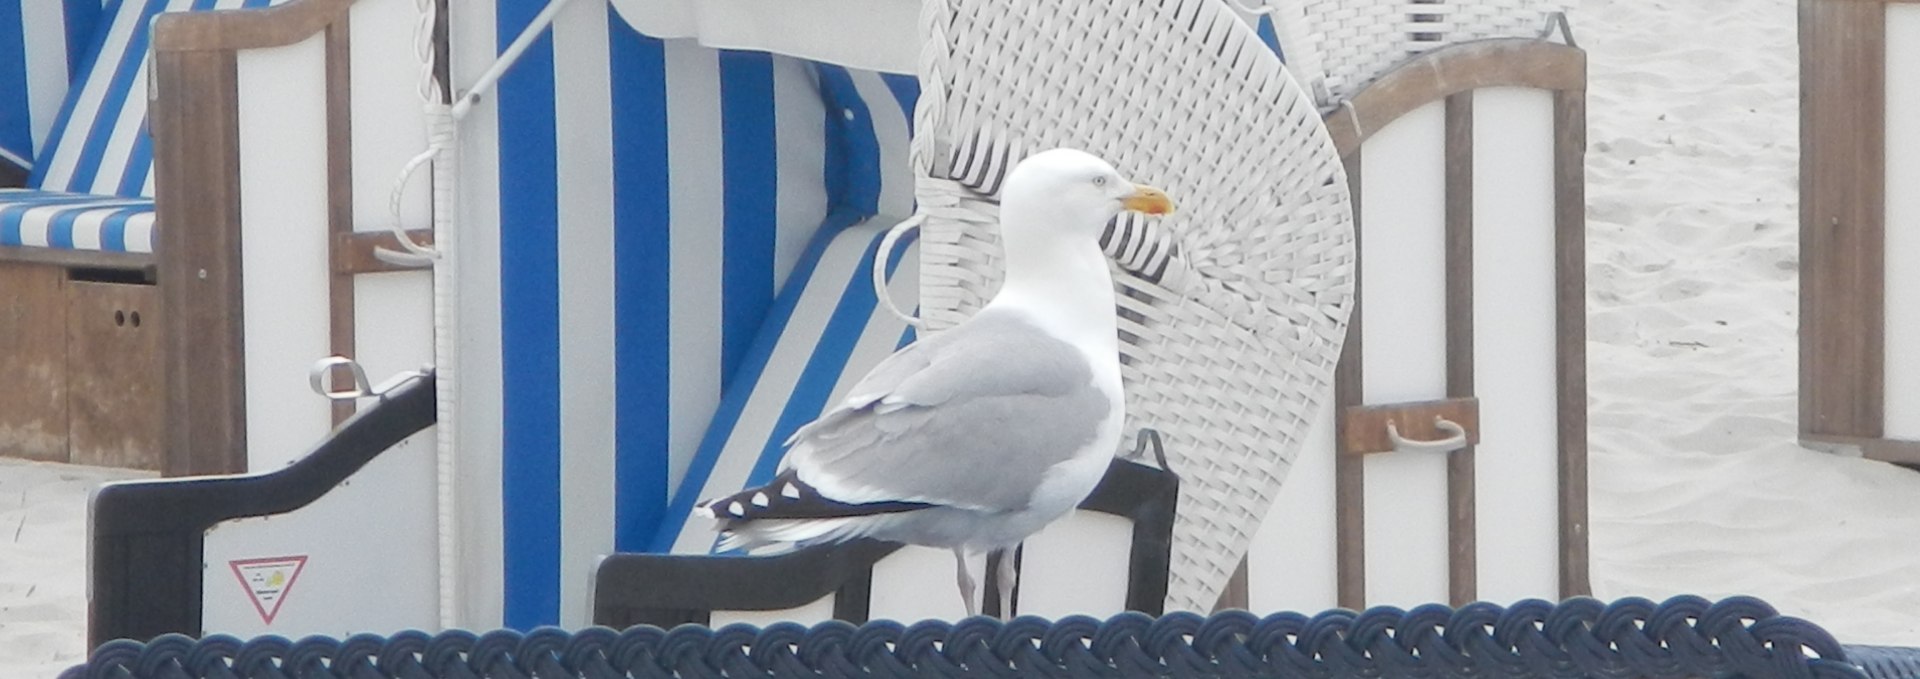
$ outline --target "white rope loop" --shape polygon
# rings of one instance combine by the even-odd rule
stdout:
[[[923,320],[900,309],[891,295],[886,274],[893,249],[898,241],[905,233],[919,228],[926,218],[925,213],[918,213],[890,228],[881,241],[875,256],[871,274],[873,288],[878,300],[888,312],[918,330],[925,330],[926,326]]]

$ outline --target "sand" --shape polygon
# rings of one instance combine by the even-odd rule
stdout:
[[[1586,0],[1574,17],[1575,35],[1590,52],[1589,259],[1592,567],[1598,597],[1753,594],[1826,627],[1844,642],[1920,646],[1920,472],[1800,448],[1796,443],[1797,121],[1796,2],[1787,0],[1720,3],[1689,0]],[[0,676],[49,676],[80,659],[84,642],[84,513],[88,490],[104,480],[141,476],[130,472],[0,460]]]
[[[149,473],[113,469],[31,462],[0,458],[0,677],[51,677],[82,660],[85,650],[86,580],[86,523],[87,501],[92,489],[107,481],[151,477]]]

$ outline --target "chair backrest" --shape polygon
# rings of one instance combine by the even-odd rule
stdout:
[[[30,170],[36,150],[44,144],[62,105],[74,74],[79,71],[95,36],[102,9],[100,0],[0,0],[0,162]]]
[[[1120,3],[930,0],[927,54],[923,55],[914,155],[922,212],[922,314],[933,331],[952,326],[979,308],[998,286],[1000,255],[995,228],[997,177],[1028,153],[1062,145],[1103,155],[1131,178],[1167,188],[1183,208],[1170,218],[1116,223],[1108,249],[1125,268],[1119,275],[1123,370],[1128,393],[1128,428],[1157,428],[1183,481],[1168,609],[1209,610],[1251,541],[1253,532],[1283,481],[1317,408],[1327,400],[1352,298],[1354,249],[1351,210],[1344,172],[1312,101],[1253,30],[1217,0]]]
[[[44,145],[38,148],[29,186],[39,189],[101,195],[152,197],[154,191],[152,141],[147,129],[149,40],[151,19],[160,12],[259,7],[274,4],[268,0],[109,0],[75,72],[75,78]]]

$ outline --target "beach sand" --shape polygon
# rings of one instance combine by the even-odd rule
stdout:
[[[86,640],[86,504],[92,489],[107,481],[153,477],[150,473],[0,458],[0,677],[52,677],[83,659]]]
[[[1920,472],[1803,449],[1795,443],[1798,111],[1795,0],[1716,3],[1681,0],[1586,0],[1574,15],[1575,34],[1591,58],[1589,188],[1589,340],[1593,584],[1599,597],[1751,594],[1824,626],[1845,643],[1920,645]],[[87,492],[100,481],[141,476],[132,472],[0,461],[0,676],[49,676],[80,659],[84,642],[84,517]]]

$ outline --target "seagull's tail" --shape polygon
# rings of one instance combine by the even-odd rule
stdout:
[[[899,502],[846,503],[826,496],[799,479],[795,471],[787,470],[769,484],[699,503],[698,509],[715,519],[722,538],[719,546],[722,551],[782,543],[803,545],[844,541],[866,536],[875,528],[893,520],[902,514],[930,507],[927,503]]]

